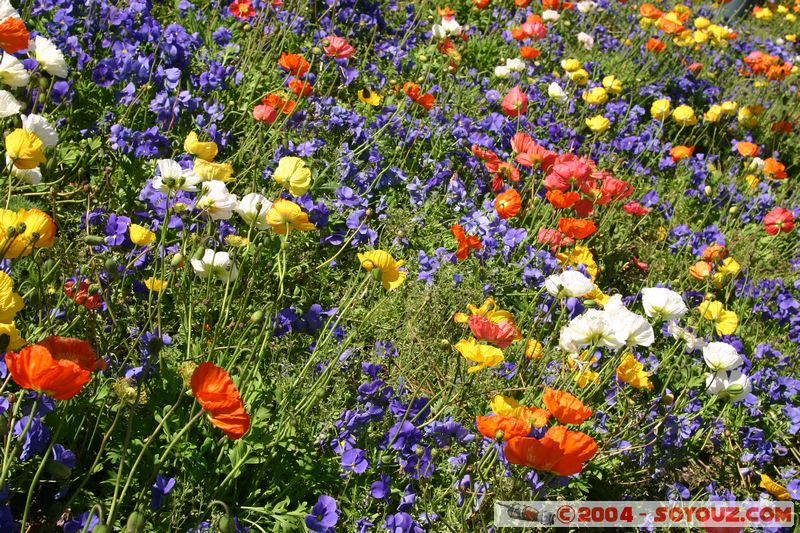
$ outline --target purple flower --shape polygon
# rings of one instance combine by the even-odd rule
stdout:
[[[378,499],[382,499],[387,498],[390,493],[390,486],[391,478],[387,475],[385,473],[381,473],[380,479],[372,483],[370,490],[370,494],[373,498]]]
[[[311,531],[320,533],[330,531],[338,523],[339,513],[337,507],[336,500],[327,495],[320,495],[316,503],[312,508],[311,512],[304,519],[307,528]]]
[[[89,512],[86,512],[77,517],[64,523],[63,529],[64,533],[79,533],[83,531],[86,526],[88,518],[88,528],[85,530],[91,532],[100,522],[99,518],[93,514],[89,520]]]
[[[159,473],[151,489],[151,502],[150,506],[153,511],[157,510],[163,505],[163,499],[174,487],[176,482],[174,478],[169,478]]]
[[[357,474],[363,473],[369,466],[369,462],[363,449],[352,448],[345,451],[341,458],[341,467],[345,470],[351,471]]]

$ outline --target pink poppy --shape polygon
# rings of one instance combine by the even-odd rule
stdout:
[[[347,40],[341,37],[331,35],[325,38],[329,44],[324,47],[324,52],[329,56],[342,59],[348,59],[355,53],[355,49],[349,44]]]
[[[468,320],[468,324],[475,338],[479,340],[484,340],[502,349],[506,348],[513,342],[517,335],[517,332],[513,325],[506,321],[495,323],[485,317],[478,315],[471,315]]]
[[[528,104],[528,96],[517,86],[513,87],[501,102],[501,106],[505,114],[510,117],[517,117],[527,112]]]
[[[788,233],[794,229],[794,218],[793,213],[783,208],[778,207],[772,210],[764,217],[763,222],[766,232],[770,235],[776,235],[781,232]]]

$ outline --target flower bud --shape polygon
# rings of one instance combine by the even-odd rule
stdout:
[[[88,235],[83,237],[83,239],[86,244],[93,245],[101,245],[105,244],[105,240],[103,237],[95,235]]]
[[[184,257],[182,253],[178,252],[171,258],[170,262],[170,266],[174,268],[180,267],[183,263],[184,261]]]
[[[134,511],[129,515],[126,526],[126,533],[143,533],[145,529],[146,524],[146,520],[144,514],[138,511]]]
[[[251,323],[256,324],[261,322],[263,318],[264,314],[262,310],[257,310],[251,314],[250,321]]]

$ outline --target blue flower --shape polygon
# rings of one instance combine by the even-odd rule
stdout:
[[[157,510],[162,506],[164,497],[174,488],[176,481],[174,478],[169,478],[159,473],[151,489],[151,502],[150,506],[153,511]]]
[[[336,500],[327,495],[320,495],[316,503],[312,508],[311,512],[304,518],[305,524],[309,531],[324,533],[332,530],[338,521],[339,515],[337,507]]]

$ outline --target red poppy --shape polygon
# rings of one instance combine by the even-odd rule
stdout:
[[[506,162],[497,163],[497,168],[493,175],[492,188],[495,193],[503,187],[505,180],[515,181],[513,182],[519,181],[520,177],[519,170],[511,164]]]
[[[24,348],[18,353],[10,352],[6,354],[5,361],[12,378],[16,384],[25,389],[40,391],[58,400],[67,400],[78,394],[82,388],[90,379],[90,372],[69,359],[56,359],[45,346],[37,345],[31,345]]]
[[[299,54],[282,53],[278,62],[279,66],[290,72],[292,75],[300,77],[304,75],[310,68],[310,63]]]
[[[580,399],[564,391],[551,389],[548,385],[543,395],[542,399],[545,406],[559,422],[566,424],[580,424],[592,415],[592,411],[583,404]]]
[[[772,210],[764,217],[763,222],[766,232],[770,235],[776,235],[781,232],[788,233],[794,229],[794,217],[792,212],[779,207]]]
[[[241,20],[246,20],[256,15],[256,13],[250,1],[248,0],[236,0],[229,5],[229,12],[235,17]]]
[[[560,218],[558,225],[560,231],[567,236],[574,239],[584,239],[595,233],[597,228],[593,221],[585,219],[565,218]]]
[[[623,205],[623,210],[627,213],[636,216],[641,217],[649,213],[650,209],[641,205],[637,202],[629,202]]]
[[[564,209],[572,207],[580,198],[580,193],[576,192],[577,191],[563,192],[558,189],[554,189],[547,192],[545,196],[552,206],[558,209]]]
[[[518,86],[514,86],[506,95],[501,102],[501,107],[505,114],[510,117],[517,117],[527,112],[528,106],[528,97]]]
[[[506,441],[513,438],[527,437],[531,429],[531,425],[526,421],[511,417],[494,415],[496,416],[480,416],[476,417],[476,423],[479,431],[485,438],[494,439],[498,437],[498,432],[502,432],[502,439]]]
[[[575,203],[572,207],[574,212],[577,217],[584,218],[590,216],[593,212],[595,203],[591,199],[583,198]]]
[[[580,473],[585,462],[589,460],[596,454],[598,447],[596,442],[589,436],[581,432],[567,430],[564,426],[557,425],[550,428],[542,439],[528,438],[512,438],[506,444],[504,452],[506,458],[509,463],[527,466],[542,471],[549,472],[562,476]]]
[[[406,82],[403,86],[403,90],[411,100],[425,108],[426,110],[430,110],[433,106],[436,98],[430,93],[420,94],[420,88],[418,84],[411,82]]]
[[[250,426],[250,417],[246,412],[238,390],[226,371],[210,362],[204,362],[197,367],[191,378],[191,387],[194,395],[200,405],[210,416],[210,422],[224,432],[232,441],[241,438],[248,430]]]
[[[634,191],[634,187],[626,181],[618,179],[612,176],[608,176],[602,182],[600,189],[603,198],[608,198],[611,200],[621,200],[631,195]],[[597,201],[598,204],[603,205],[603,202]]]
[[[19,18],[7,17],[0,25],[0,47],[5,52],[11,54],[28,49],[29,43],[29,34],[23,21]]]
[[[477,236],[466,236],[463,228],[460,224],[456,224],[451,227],[451,231],[458,241],[458,246],[456,256],[458,260],[464,260],[468,257],[470,249],[476,250],[480,250],[483,246],[480,240]]]
[[[497,195],[494,204],[496,211],[500,217],[507,220],[517,215],[521,209],[521,198],[519,193],[514,189],[511,188]]]
[[[474,337],[479,340],[483,340],[496,346],[502,349],[507,348],[518,336],[518,332],[512,323],[508,321],[504,321],[497,323],[493,322],[485,317],[480,315],[472,315],[468,318],[467,322]]]
[[[107,365],[106,361],[102,358],[98,359],[96,354],[89,342],[74,338],[55,336],[49,336],[37,344],[46,348],[56,360],[64,360],[71,361],[89,372],[106,369]]]
[[[76,290],[74,280],[68,280],[64,286],[64,293],[79,306],[83,306],[88,310],[93,310],[101,308],[103,304],[103,300],[99,291],[93,291],[91,295],[89,293],[90,282],[84,278],[78,285]]]
[[[472,0],[474,5],[477,9],[484,9],[489,6],[490,1],[491,0]]]

